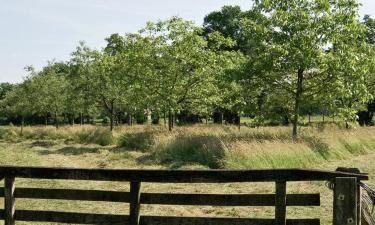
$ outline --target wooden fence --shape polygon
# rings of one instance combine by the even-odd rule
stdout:
[[[164,225],[316,225],[320,224],[320,219],[286,219],[286,210],[287,206],[320,206],[320,194],[287,194],[286,186],[287,182],[300,181],[330,181],[334,183],[334,225],[360,225],[360,207],[359,200],[360,192],[358,186],[359,181],[368,179],[367,175],[342,172],[334,172],[314,170],[292,169],[267,170],[130,170],[90,169],[50,168],[20,167],[0,167],[0,180],[4,179],[4,188],[0,188],[0,197],[4,197],[4,210],[0,210],[0,219],[5,221],[5,225],[13,225],[17,221],[49,222],[83,224]],[[216,206],[275,206],[275,219],[231,218],[172,217],[160,216],[141,216],[141,204]],[[247,182],[275,182],[275,194],[178,194],[156,193],[141,193],[141,186],[142,182],[159,183],[224,183]],[[114,215],[51,211],[15,210],[15,198],[36,199],[52,199],[84,201],[124,202],[130,204],[130,215]],[[50,189],[42,188],[15,188],[15,178],[78,180],[103,181],[111,181],[130,182],[130,192],[104,191],[92,190]]]

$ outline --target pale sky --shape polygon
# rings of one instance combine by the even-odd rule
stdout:
[[[172,16],[178,16],[195,21],[198,25],[202,24],[204,16],[213,10],[218,10],[225,5],[239,5],[244,9],[250,8],[252,0],[123,0],[0,0],[0,82],[20,82],[26,74],[23,69],[27,65],[34,65],[38,70],[49,60],[53,59],[60,60],[66,60],[70,57],[70,53],[74,50],[80,40],[84,40],[91,47],[99,49],[105,46],[104,38],[113,33],[123,34],[137,31],[145,25],[147,21],[155,21],[161,19],[166,19]],[[361,15],[368,14],[375,18],[375,0],[360,0],[363,5]]]

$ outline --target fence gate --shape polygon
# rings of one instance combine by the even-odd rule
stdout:
[[[360,205],[360,190],[359,185],[360,181],[369,179],[366,174],[335,171],[335,172],[316,170],[292,169],[264,170],[128,170],[94,169],[51,168],[35,167],[18,167],[2,166],[0,170],[0,180],[4,178],[4,188],[0,188],[0,197],[4,197],[4,209],[0,211],[0,219],[5,221],[5,225],[14,225],[16,221],[49,222],[83,224],[161,225],[320,225],[320,218],[292,219],[286,218],[286,209],[290,206],[320,206],[320,193],[292,194],[287,194],[287,182],[300,181],[330,181],[334,190],[334,225],[359,225],[361,212]],[[275,219],[247,218],[217,218],[195,217],[170,217],[157,215],[153,216],[141,216],[141,204],[164,205],[231,206],[275,206]],[[141,193],[141,183],[223,183],[246,182],[275,182],[275,194],[189,194]],[[78,201],[97,201],[130,203],[130,215],[95,214],[71,212],[24,210],[17,210],[14,201],[18,199],[54,199]],[[77,180],[129,182],[130,192],[86,190],[35,188],[15,188],[15,182],[16,178]]]

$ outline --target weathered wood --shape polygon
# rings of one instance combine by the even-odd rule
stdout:
[[[72,223],[77,224],[108,224],[115,225],[119,224],[124,225],[129,225],[129,216],[125,215],[113,215],[99,214],[77,213],[66,212],[44,211],[16,210],[15,215],[17,221],[38,222]],[[276,220],[270,219],[259,219],[237,218],[211,218],[189,217],[174,217],[152,216],[142,216],[140,219],[140,225],[274,225]],[[287,221],[286,225],[320,225],[320,219],[291,219]],[[2,210],[0,210],[0,217],[1,219]]]
[[[111,191],[91,190],[81,190],[59,189],[54,189],[32,188],[16,188],[14,195],[16,198],[37,199],[50,199],[67,200],[90,201],[118,202],[122,202],[129,203],[130,201],[130,193],[128,192]],[[2,190],[4,189],[0,187],[0,197],[3,197]]]
[[[130,211],[129,224],[132,225],[139,225],[140,223],[140,208],[141,204],[140,203],[141,187],[141,183],[139,182],[131,182],[130,187]]]
[[[219,206],[275,206],[275,194],[239,194],[235,195],[215,194],[172,194],[150,193],[141,193],[141,203],[144,204],[172,205],[186,205]],[[320,206],[320,194],[292,194],[287,196],[287,206]]]
[[[321,202],[320,201],[320,194],[318,193],[316,194],[287,194],[287,206],[320,206]]]
[[[276,193],[275,200],[276,204],[275,209],[275,225],[286,225],[286,201],[287,203],[286,194],[286,181],[280,181],[276,182]]]
[[[8,220],[8,224],[14,224],[14,220],[44,222],[91,224],[120,224],[141,225],[146,224],[158,225],[164,224],[189,225],[212,224],[219,225],[234,224],[240,225],[244,224],[249,225],[253,224],[300,225],[321,224],[317,219],[286,220],[286,206],[320,206],[320,194],[286,194],[286,181],[312,181],[335,180],[335,206],[334,225],[357,225],[359,207],[357,207],[358,200],[357,181],[369,179],[367,175],[348,172],[331,172],[316,170],[290,169],[268,170],[200,170],[196,171],[186,170],[128,170],[88,169],[11,167],[3,166],[0,170],[0,177],[13,177],[43,179],[60,179],[106,181],[130,181],[131,185],[130,192],[87,190],[45,189],[37,188],[21,188],[14,190],[14,178],[6,178],[5,187],[0,189],[0,194],[5,196],[5,209],[0,211],[0,218]],[[275,206],[275,219],[220,218],[207,218],[140,216],[140,204],[180,205],[244,206]],[[198,194],[140,193],[141,182],[172,183],[193,183],[276,182],[276,194],[236,194],[232,195],[220,194]],[[130,202],[130,216],[78,213],[18,210],[14,212],[14,198],[59,199],[70,200],[91,201]],[[13,221],[9,222],[10,217]]]
[[[355,225],[361,225],[362,218],[361,220],[362,214],[362,202],[361,204],[362,198],[361,200],[362,194],[361,187],[358,183],[357,186],[357,224]],[[352,168],[340,167],[336,169],[336,171],[343,172],[351,173],[355,174],[359,174],[362,172],[357,168]]]
[[[145,182],[168,183],[207,183],[230,182],[270,182],[279,180],[296,181],[315,181],[330,180],[339,177],[355,177],[359,180],[368,180],[367,174],[356,174],[341,172],[331,172],[316,170],[293,169],[245,170],[156,170],[126,170],[104,169],[88,169],[66,168],[21,167],[8,167],[4,166],[0,168],[0,177],[5,175],[23,178],[52,179],[86,180],[107,181],[122,181]]]
[[[355,225],[360,225],[362,224],[361,220],[362,222],[362,192],[360,184],[357,183],[357,197],[356,195],[357,199],[357,224]]]
[[[159,193],[141,193],[140,204],[178,205],[227,206],[275,206],[275,194],[191,194]],[[89,190],[52,189],[34,188],[17,188],[14,193],[15,198],[38,199],[51,199],[68,200],[91,201],[119,202],[130,203],[130,192],[109,191]],[[287,197],[287,206],[320,206],[320,194],[289,194]],[[0,197],[4,197],[4,188],[0,188]]]
[[[15,223],[14,213],[15,209],[15,199],[14,194],[15,186],[14,181],[15,183],[15,178],[13,177],[7,177],[5,178],[4,187],[4,224],[7,225],[14,225]]]
[[[258,219],[236,218],[212,218],[190,217],[169,217],[147,216],[142,216],[140,224],[143,225],[275,225],[275,220],[271,219]],[[320,219],[296,219],[294,220],[288,220],[286,224],[289,225],[320,225]]]
[[[336,178],[335,181],[334,197],[333,218],[333,225],[357,225],[357,179],[348,177],[348,178],[342,177],[344,178]]]

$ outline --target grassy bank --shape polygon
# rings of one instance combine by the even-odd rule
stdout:
[[[355,156],[368,154],[375,150],[375,128],[355,128],[348,130],[331,125],[324,127],[320,126],[316,128],[306,127],[301,128],[299,138],[295,140],[291,136],[289,127],[248,128],[243,126],[239,132],[238,127],[230,126],[208,125],[196,125],[176,128],[173,132],[168,132],[164,126],[149,126],[117,127],[113,133],[109,132],[107,127],[85,126],[63,127],[58,130],[52,127],[26,127],[21,135],[19,128],[10,126],[0,128],[0,139],[5,142],[14,143],[30,142],[37,146],[44,147],[81,145],[80,149],[71,150],[71,154],[80,154],[83,148],[90,146],[107,151],[116,158],[116,154],[129,155],[139,155],[139,161],[147,165],[154,165],[173,168],[190,167],[223,168],[272,168],[311,167],[327,162],[346,159]]]
[[[374,128],[362,128],[347,130],[336,127],[302,128],[300,140],[292,140],[289,127],[260,128],[241,128],[240,132],[236,127],[208,125],[210,126],[196,126],[180,127],[170,134],[164,127],[145,127],[141,126],[127,127],[117,127],[112,135],[106,127],[83,126],[63,127],[57,131],[52,127],[26,127],[21,137],[18,127],[1,127],[0,132],[0,165],[49,166],[68,167],[115,168],[250,168],[283,167],[307,167],[333,170],[338,167],[357,167],[371,175],[370,184],[375,186],[375,168],[373,164],[375,157],[375,145]],[[158,206],[144,205],[142,209],[142,215],[232,217],[272,218],[274,214],[274,207],[218,207]],[[207,193],[273,193],[274,183],[196,184],[192,185],[182,184],[150,184],[142,185],[142,192]],[[288,186],[288,193],[321,193],[321,207],[288,207],[288,218],[321,218],[323,225],[331,224],[332,212],[332,192],[326,187],[324,182],[291,182]],[[48,200],[38,200],[18,199],[16,205],[17,209],[53,210],[101,213],[127,214],[129,205],[120,203],[102,203]],[[98,182],[27,180],[17,178],[16,187],[43,187],[129,191],[129,184],[118,182]]]

